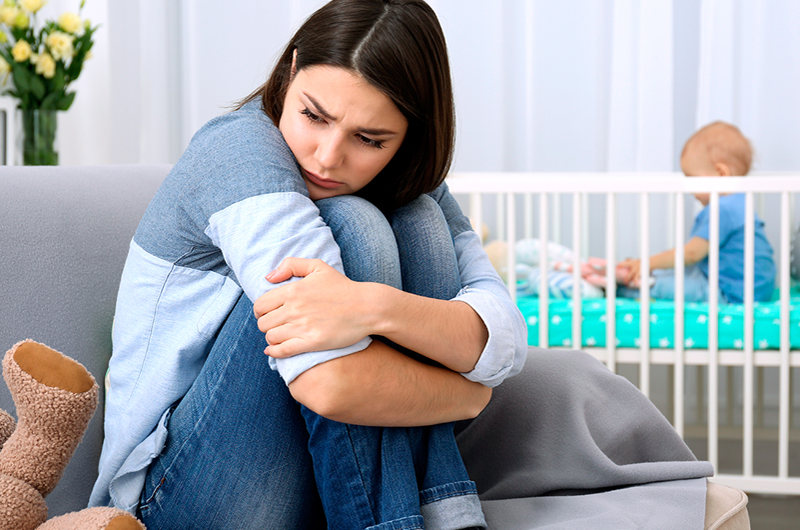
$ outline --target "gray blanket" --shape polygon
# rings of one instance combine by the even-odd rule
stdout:
[[[457,424],[457,440],[471,478],[476,482],[489,528],[502,530],[555,529],[703,529],[707,477],[713,474],[711,463],[698,461],[656,407],[627,380],[610,372],[603,364],[584,352],[546,350],[531,348],[524,371],[496,389],[489,405],[477,419]]]

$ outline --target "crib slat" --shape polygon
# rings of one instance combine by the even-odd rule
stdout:
[[[515,251],[516,233],[516,216],[515,193],[506,193],[506,219],[507,229],[506,233],[507,251],[507,285],[512,299],[515,304],[517,299],[516,278],[516,255]]]
[[[524,229],[523,234],[526,239],[530,239],[534,237],[533,231],[534,223],[534,218],[533,193],[524,193]]]
[[[482,198],[482,194],[478,193],[469,193],[469,214],[473,224],[473,227],[475,231],[481,239],[482,243],[486,243],[483,239],[483,217]]]
[[[496,193],[495,198],[496,209],[495,222],[497,229],[497,239],[501,241],[506,240],[505,227],[505,211],[503,197],[503,193]]]
[[[639,386],[641,391],[648,397],[650,396],[650,272],[649,241],[650,237],[649,230],[649,193],[645,192],[640,195],[640,236],[641,240],[640,249],[641,280],[640,289],[640,377]]]
[[[791,201],[789,192],[782,192],[781,197],[780,261],[780,298],[781,302],[780,313],[781,326],[780,347],[779,390],[779,478],[788,479],[789,461],[790,394],[790,265],[791,225]]]
[[[616,279],[615,275],[616,255],[616,194],[611,192],[606,195],[606,312],[606,337],[607,365],[610,370],[616,374],[616,353],[617,349],[616,336]]]
[[[552,219],[553,221],[551,229],[552,233],[552,239],[547,239],[557,243],[562,244],[561,215],[561,194],[557,192],[551,194],[552,200]]]
[[[674,414],[673,425],[680,436],[684,437],[684,393],[685,383],[684,378],[685,374],[684,339],[685,318],[684,309],[684,295],[685,257],[684,253],[685,209],[685,200],[684,193],[675,193],[675,262],[674,321],[675,325],[674,336],[675,363],[674,368]]]
[[[582,299],[581,286],[582,278],[581,274],[582,240],[583,241],[581,215],[583,194],[577,192],[573,193],[572,218],[572,222],[573,236],[572,240],[573,252],[573,284],[572,301],[573,305],[572,312],[572,347],[576,349],[581,349],[582,345]]]
[[[743,447],[743,465],[744,475],[747,479],[753,476],[754,413],[754,343],[754,248],[754,197],[752,192],[746,192],[745,197],[745,238],[744,261],[744,347],[745,351],[744,380],[744,400],[743,423],[744,432]]]
[[[590,217],[589,206],[589,195],[585,193],[581,193],[581,210],[582,220],[581,224],[583,237],[582,236],[581,251],[581,255],[584,260],[590,256],[589,244],[590,235],[589,232],[589,221]]]
[[[718,392],[719,386],[718,378],[719,374],[718,319],[719,269],[719,193],[714,191],[710,194],[709,237],[708,275],[709,289],[708,340],[709,353],[708,374],[708,444],[709,460],[714,469],[718,469],[718,442],[719,432],[718,428],[719,416]]]
[[[547,245],[549,228],[548,225],[548,206],[547,194],[539,193],[539,228],[540,250],[540,271],[539,302],[539,347],[546,348],[549,346],[549,339],[548,335],[549,327],[549,291],[547,275],[548,269],[548,258]]]

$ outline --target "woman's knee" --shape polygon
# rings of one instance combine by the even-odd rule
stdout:
[[[381,211],[367,200],[350,195],[346,195],[316,201],[323,220],[331,230],[334,238],[340,249],[345,273],[351,279],[358,281],[372,281],[386,284],[398,288],[402,288],[402,284],[397,246],[391,226]]]
[[[393,212],[391,219],[391,224],[398,241],[403,241],[408,234],[415,241],[421,237],[434,240],[452,241],[452,237],[444,214],[436,201],[428,195],[422,195],[407,205],[400,208]]]
[[[444,214],[437,201],[427,195],[423,195],[393,213],[391,223],[398,246],[404,289],[409,292],[428,297],[440,299],[450,299],[457,295],[462,286],[458,264],[458,260],[451,231]]]

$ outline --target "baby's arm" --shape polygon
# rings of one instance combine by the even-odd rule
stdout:
[[[687,266],[695,264],[705,258],[709,252],[709,243],[706,239],[695,236],[684,246],[684,264]],[[627,285],[638,285],[641,275],[641,264],[640,259],[627,259],[617,265],[618,269],[626,270],[626,274],[623,277],[623,283]],[[669,269],[674,267],[675,259],[675,248],[654,255],[650,257],[650,271],[658,269]]]

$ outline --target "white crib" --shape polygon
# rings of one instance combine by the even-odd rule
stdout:
[[[790,268],[793,194],[800,191],[800,174],[770,175],[725,178],[685,177],[675,173],[456,173],[447,178],[450,189],[463,204],[475,226],[482,226],[487,202],[497,210],[495,230],[508,244],[508,263],[514,263],[514,241],[524,236],[550,240],[560,238],[563,200],[571,196],[571,244],[575,261],[573,268],[575,285],[580,282],[580,259],[586,257],[589,227],[603,226],[604,252],[610,263],[615,260],[621,236],[617,221],[620,197],[638,196],[639,249],[643,278],[640,290],[640,339],[638,348],[616,347],[614,267],[607,268],[606,313],[606,347],[585,349],[616,371],[621,363],[638,365],[639,388],[648,396],[651,391],[651,365],[664,365],[674,367],[671,384],[674,401],[671,421],[680,434],[686,437],[684,412],[687,366],[707,367],[704,398],[697,403],[707,402],[707,459],[719,470],[720,427],[719,406],[719,367],[743,367],[743,391],[740,435],[742,446],[741,473],[716,474],[715,481],[753,493],[800,494],[800,476],[790,475],[790,448],[800,443],[800,425],[791,425],[792,415],[800,412],[800,406],[792,396],[791,370],[800,366],[800,350],[790,349]],[[769,221],[759,212],[776,235],[771,237],[778,273],[775,286],[780,288],[780,347],[776,350],[755,350],[753,332],[754,322],[753,277],[754,236],[752,228],[745,235],[745,265],[744,338],[742,349],[720,350],[717,339],[719,327],[717,290],[712,287],[708,309],[708,348],[701,350],[684,348],[683,268],[676,266],[675,337],[672,349],[650,348],[649,255],[665,248],[651,248],[651,227],[662,227],[671,247],[676,247],[676,263],[682,263],[686,229],[685,197],[697,192],[711,192],[709,283],[717,286],[719,266],[719,193],[745,192],[747,226],[752,227],[756,205],[767,193],[777,205],[769,209]],[[765,366],[778,370],[777,473],[773,475],[754,475],[755,420],[755,377]],[[605,214],[596,220],[587,213],[588,196],[604,196]],[[656,197],[667,204],[665,219],[653,220],[651,201]],[[582,318],[572,318],[572,344],[580,346]],[[539,322],[548,322],[548,299],[539,298]],[[542,283],[539,292],[547,292],[546,255],[541,257]],[[548,325],[539,325],[538,344],[548,344]],[[508,267],[509,290],[515,296],[516,277],[513,265]],[[572,307],[582,307],[580,289],[573,289]]]

